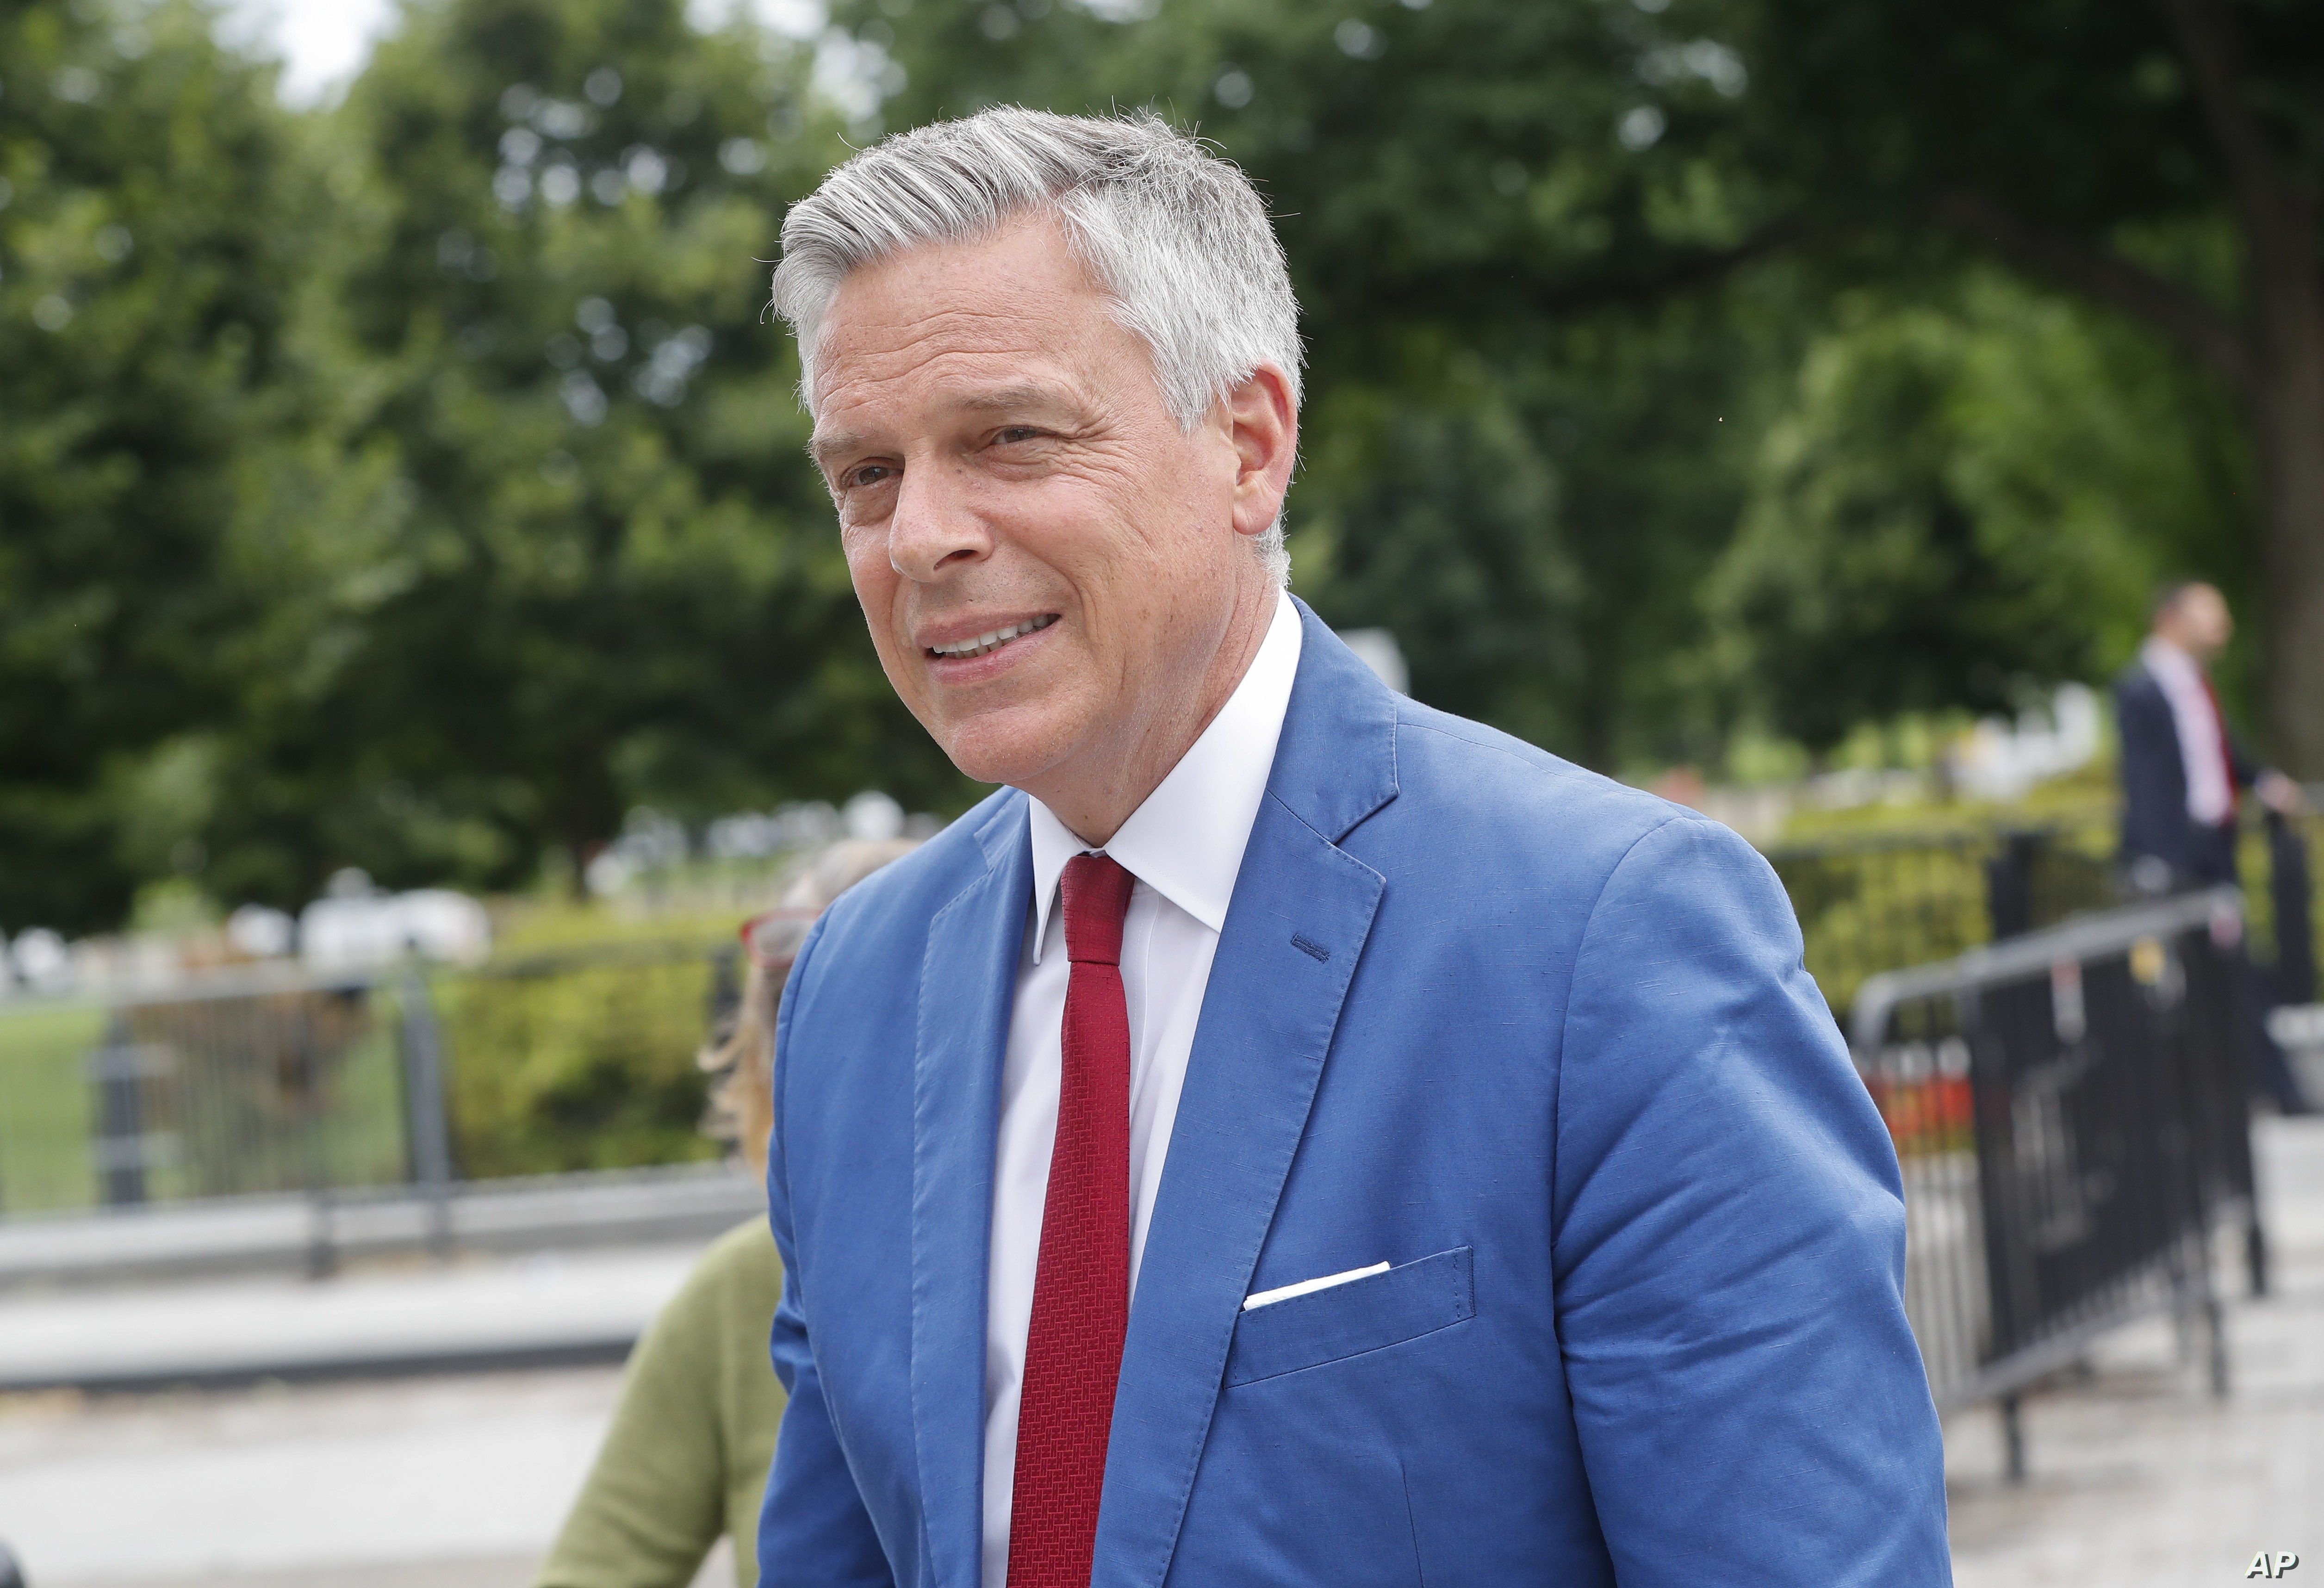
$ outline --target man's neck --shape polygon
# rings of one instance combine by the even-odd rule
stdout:
[[[1050,809],[1071,831],[1093,848],[1104,845],[1178,763],[1233,695],[1262,647],[1280,598],[1278,588],[1269,579],[1250,598],[1239,603],[1222,640],[1202,671],[1198,687],[1178,693],[1157,682],[1143,719],[1091,746],[1041,778],[1019,786]]]
[[[2159,649],[2173,660],[2199,673],[2207,671],[2208,661],[2199,650],[2161,631],[2150,632],[2146,645]]]

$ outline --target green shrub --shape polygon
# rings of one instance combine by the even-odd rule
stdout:
[[[489,972],[441,977],[434,988],[447,1052],[447,1081],[457,1171],[470,1178],[652,1165],[714,1159],[721,1149],[698,1132],[707,1093],[696,1057],[706,1032],[715,965],[706,952],[670,957],[578,963],[534,973]]]

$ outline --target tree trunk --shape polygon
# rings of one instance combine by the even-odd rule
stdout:
[[[594,743],[572,747],[565,757],[566,770],[559,785],[551,826],[556,838],[566,849],[571,860],[570,897],[576,902],[586,902],[590,898],[586,875],[589,863],[619,836],[621,818],[620,801],[601,749]]]
[[[2264,577],[2264,698],[2270,747],[2288,771],[2309,780],[2324,779],[2324,287],[2310,249],[2294,244],[2253,263],[2259,387],[2249,404],[2260,477],[2260,564]]]
[[[2227,182],[2246,249],[2242,402],[2250,423],[2260,472],[2260,564],[2264,584],[2264,695],[2271,750],[2287,769],[2304,778],[2324,777],[2324,272],[2319,270],[2319,205],[2315,190],[2270,136],[2255,110],[2236,0],[2155,0],[2183,62]]]

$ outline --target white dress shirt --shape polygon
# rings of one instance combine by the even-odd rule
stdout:
[[[1270,772],[1302,647],[1300,619],[1287,596],[1280,596],[1269,629],[1245,675],[1214,719],[1102,850],[1136,878],[1124,923],[1120,964],[1130,1036],[1130,1280],[1132,1295],[1213,956],[1246,846]],[[1020,1389],[1060,1092],[1062,1019],[1069,974],[1056,897],[1065,863],[1090,848],[1038,799],[1028,801],[1034,895],[1016,986],[1003,1069],[990,1244],[982,1519],[982,1588],[1003,1588],[1007,1568]]]
[[[2226,761],[2224,729],[2198,663],[2182,651],[2159,636],[2151,636],[2142,647],[2141,660],[2163,693],[2172,713],[2185,775],[2187,807],[2191,820],[2204,826],[2218,826],[2233,815],[2232,771]]]

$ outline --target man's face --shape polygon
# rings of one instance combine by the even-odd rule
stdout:
[[[841,284],[825,317],[819,355],[815,453],[835,500],[849,570],[887,674],[902,699],[969,777],[1024,786],[1126,759],[1176,700],[1194,694],[1260,568],[1237,522],[1252,518],[1226,405],[1187,434],[1167,410],[1144,343],[1118,323],[1051,221],[1019,222],[979,243],[924,245],[854,272]]]
[[[2217,587],[2199,583],[2185,589],[2166,613],[2165,636],[2197,660],[2208,663],[2224,651],[2233,634],[2233,621],[2226,601]]]

